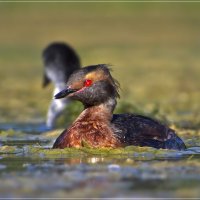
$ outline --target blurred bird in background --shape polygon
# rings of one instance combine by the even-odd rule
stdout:
[[[57,93],[65,89],[69,76],[76,70],[80,68],[81,64],[80,63],[80,59],[74,49],[67,44],[62,42],[54,42],[47,46],[43,51],[42,55],[44,66],[43,87],[46,87],[51,81],[54,85],[53,97],[56,93]],[[64,110],[67,105],[68,105],[69,101],[68,99],[64,98],[65,99],[60,99],[58,100],[52,99],[48,110],[46,121],[46,126],[50,129],[54,128],[55,126],[56,120]]]

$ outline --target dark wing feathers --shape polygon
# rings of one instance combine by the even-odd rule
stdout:
[[[186,148],[185,145],[181,139],[176,135],[175,131],[171,129],[157,121],[150,118],[139,115],[129,114],[116,114],[118,115],[113,115],[113,117],[112,122],[115,128],[114,129],[116,133],[118,133],[122,134],[121,137],[123,137],[125,141],[126,145],[148,146],[155,147],[153,148],[175,149],[182,150]]]

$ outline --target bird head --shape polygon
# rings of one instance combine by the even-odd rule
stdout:
[[[119,92],[118,94],[119,85],[117,81],[111,76],[109,67],[107,65],[103,64],[98,64],[100,65],[94,65],[85,67],[80,69],[76,71],[70,76],[68,81],[66,85],[66,89],[62,90],[62,91],[55,95],[55,99],[59,99],[61,98],[68,97],[71,99],[77,100],[81,102],[87,107],[101,104],[105,102],[109,99],[114,99],[119,98]]]

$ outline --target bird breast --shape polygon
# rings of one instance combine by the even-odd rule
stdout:
[[[98,148],[106,147],[110,147],[114,148],[120,146],[120,144],[109,125],[109,124],[104,123],[99,121],[76,121],[67,131],[67,138],[68,147],[79,147],[83,146],[87,144],[87,146]]]

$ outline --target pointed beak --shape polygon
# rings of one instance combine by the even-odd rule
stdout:
[[[78,90],[74,89],[68,88],[66,89],[65,89],[55,95],[54,98],[57,99],[63,98],[67,96],[72,93],[76,92]]]

